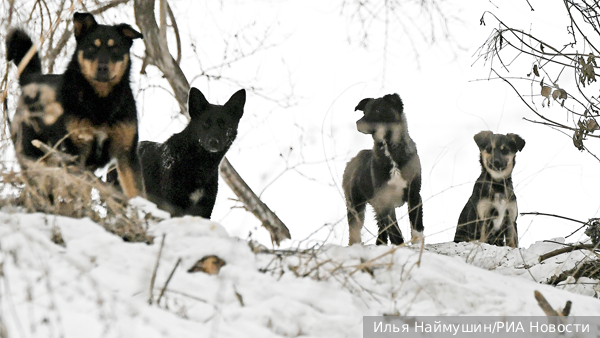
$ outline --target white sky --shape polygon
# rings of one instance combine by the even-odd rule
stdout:
[[[293,88],[296,105],[286,109],[249,92],[238,136],[227,157],[243,178],[262,198],[290,229],[293,239],[282,245],[294,245],[327,224],[310,239],[347,244],[347,225],[341,179],[345,163],[360,150],[373,147],[371,138],[356,131],[355,122],[362,114],[353,110],[360,99],[398,92],[404,102],[410,134],[417,145],[422,165],[425,234],[427,244],[452,240],[457,220],[479,174],[478,150],[472,138],[480,130],[518,134],[526,140],[526,147],[518,156],[513,178],[520,212],[547,212],[582,220],[598,216],[599,164],[592,156],[574,149],[570,136],[523,120],[535,118],[509,86],[499,81],[475,81],[489,77],[489,66],[475,60],[474,53],[497,25],[490,15],[486,17],[486,27],[479,24],[482,13],[487,9],[518,28],[555,39],[562,43],[567,42],[562,2],[557,2],[557,8],[549,8],[547,1],[530,1],[536,11],[532,13],[524,0],[488,1],[446,1],[443,6],[446,14],[461,19],[451,26],[453,37],[459,44],[448,42],[440,35],[434,44],[418,43],[417,54],[396,24],[391,31],[385,74],[383,60],[383,27],[376,23],[372,28],[369,48],[360,47],[356,38],[358,28],[341,9],[340,1],[297,0],[279,1],[249,0],[210,5],[203,2],[172,1],[183,36],[183,70],[189,80],[199,74],[198,57],[205,68],[220,61],[226,34],[240,31],[240,37],[260,37],[265,28],[270,28],[270,42],[276,45],[224,70],[221,75],[239,80],[242,85],[200,78],[191,83],[203,92],[212,103],[223,103],[241,87],[261,87],[269,97],[283,97]],[[138,96],[141,139],[163,141],[185,124],[172,97],[163,90],[149,88]],[[241,208],[232,209],[234,195],[222,180],[213,219],[219,222],[233,235],[246,238],[251,230],[254,238],[267,245],[270,237],[253,216]],[[518,222],[521,247],[536,241],[569,235],[579,224],[547,217],[519,216]],[[156,84],[167,86],[163,79],[142,77],[136,73],[141,63],[134,61],[134,87],[143,88]],[[531,71],[531,60],[512,63],[510,76],[524,76]],[[547,108],[543,112],[567,124],[573,124],[561,109]],[[405,239],[410,235],[405,206],[397,211]],[[374,233],[376,225],[372,215],[367,214],[366,229]],[[363,230],[363,241],[374,243],[373,237]],[[141,55],[143,48],[141,41],[135,43],[136,54]],[[430,24],[426,16],[416,20],[425,27]],[[195,44],[198,58],[190,47],[191,42]],[[598,148],[595,139],[586,144]],[[540,109],[541,97],[533,99]],[[149,75],[157,72],[149,67]]]

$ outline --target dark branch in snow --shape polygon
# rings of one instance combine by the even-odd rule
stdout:
[[[552,317],[567,317],[570,312],[572,301],[567,301],[564,309],[557,311],[553,309],[549,303],[545,298],[537,289],[534,293],[534,295],[539,305],[547,316]]]
[[[226,158],[224,158],[221,164],[221,176],[227,183],[238,197],[244,202],[246,209],[254,214],[258,219],[262,221],[262,226],[266,228],[271,235],[271,241],[276,244],[279,245],[282,240],[291,238],[288,228],[285,225],[256,195],[242,179]]]
[[[571,252],[577,250],[597,250],[597,246],[593,244],[577,244],[573,245],[570,245],[563,248],[552,251],[548,253],[544,254],[539,257],[538,261],[541,262],[549,258],[565,253]]]

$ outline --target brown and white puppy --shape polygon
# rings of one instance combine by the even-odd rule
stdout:
[[[389,237],[391,244],[403,244],[404,240],[397,223],[395,209],[407,202],[413,240],[423,238],[423,219],[422,202],[420,194],[421,182],[421,165],[415,144],[408,134],[406,118],[403,109],[403,103],[398,94],[390,94],[378,99],[369,98],[361,100],[355,109],[365,112],[363,118],[357,121],[357,128],[359,132],[372,135],[374,142],[373,150],[362,150],[348,163],[345,169],[342,183],[346,200],[350,239],[348,244],[360,243],[366,205],[371,204],[375,211],[379,230],[377,244],[386,245]]]
[[[505,135],[495,134],[490,131],[482,131],[473,137],[480,150],[480,163],[483,171],[476,182],[471,196],[460,215],[455,235],[454,242],[471,241],[476,240],[493,245],[518,247],[518,235],[516,221],[518,210],[511,177],[515,164],[515,157],[517,152],[522,151],[526,142],[518,135],[509,133]]]

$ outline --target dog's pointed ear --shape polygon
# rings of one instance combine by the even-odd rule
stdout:
[[[201,91],[194,87],[192,87],[189,92],[188,105],[188,110],[190,118],[194,119],[200,115],[206,110],[209,105],[209,103],[205,97],[201,92]]]
[[[364,112],[365,109],[368,102],[374,99],[372,98],[366,98],[362,100],[361,100],[355,108],[355,111],[359,110]]]
[[[116,26],[120,33],[125,37],[131,40],[137,39],[139,38],[143,38],[143,35],[139,32],[134,29],[129,25],[124,23]]]
[[[243,111],[246,100],[246,93],[245,89],[241,89],[232,95],[229,100],[225,103],[225,107],[238,118],[241,118],[243,114]]]
[[[484,149],[491,143],[491,139],[493,134],[491,131],[482,131],[480,132],[474,136],[474,139],[480,150]]]
[[[90,30],[98,25],[95,19],[92,14],[88,13],[84,13],[76,12],[73,16],[74,34],[77,41],[86,35]]]
[[[525,140],[518,135],[516,134],[510,133],[506,136],[510,139],[515,142],[517,149],[517,151],[522,151],[525,145]]]

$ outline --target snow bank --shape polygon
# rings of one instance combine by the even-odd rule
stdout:
[[[596,299],[536,283],[551,274],[558,265],[570,266],[580,253],[571,253],[568,259],[557,257],[537,265],[537,256],[552,246],[540,242],[525,250],[512,250],[484,245],[448,243],[428,246],[421,256],[418,248],[361,246],[343,247],[328,245],[316,250],[275,252],[258,248],[253,251],[246,241],[232,237],[218,224],[196,217],[173,218],[151,226],[150,231],[156,236],[154,244],[126,243],[89,220],[78,220],[41,214],[0,213],[0,263],[2,280],[0,284],[0,326],[11,337],[215,337],[362,337],[362,315],[400,314],[405,315],[543,315],[533,296],[534,290],[540,290],[556,309],[571,299],[573,315],[600,315],[600,302]],[[201,258],[208,255],[215,255],[227,262],[218,275],[185,272]],[[157,271],[152,305],[147,304],[150,297],[150,282],[163,234],[165,242]],[[51,241],[53,227],[59,227],[66,246],[62,247]],[[159,304],[156,299],[179,258],[180,262]]]

